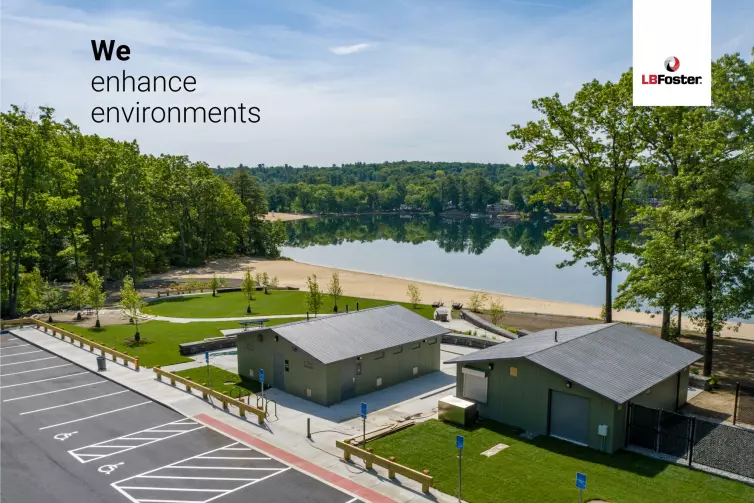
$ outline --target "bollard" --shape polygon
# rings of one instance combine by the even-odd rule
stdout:
[[[307,438],[310,439],[311,439],[310,423],[310,419],[311,418],[307,417]]]
[[[349,308],[347,303],[346,305],[346,313],[347,313],[349,312]]]
[[[309,320],[309,313],[307,310],[306,314],[306,318],[308,322]]]
[[[356,310],[359,311],[359,302],[357,302],[356,305]]]

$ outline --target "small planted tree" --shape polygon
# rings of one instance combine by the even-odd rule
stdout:
[[[488,299],[488,295],[483,292],[474,292],[469,299],[469,309],[473,312],[479,312],[482,310]]]
[[[215,297],[217,292],[217,289],[225,287],[227,284],[227,279],[223,277],[218,277],[214,273],[212,278],[209,282],[208,287],[212,289],[212,296]]]
[[[502,318],[504,314],[504,309],[502,301],[498,298],[490,299],[488,313],[491,321],[494,325],[498,325]]]
[[[313,275],[307,278],[308,291],[306,295],[307,306],[309,311],[313,313],[315,317],[316,317],[321,308],[323,299],[322,293],[319,287],[316,275]]]
[[[244,275],[243,282],[242,280],[241,287],[242,291],[247,298],[247,314],[251,314],[251,309],[250,304],[254,297],[254,292],[256,288],[255,281],[252,275],[250,270],[247,270]]]
[[[339,271],[333,271],[331,280],[328,286],[328,293],[332,296],[334,303],[334,307],[333,311],[337,313],[338,311],[338,299],[343,296],[343,290],[339,278]]]
[[[81,320],[81,310],[87,301],[88,294],[86,285],[76,278],[68,295],[69,304],[77,310],[77,320]]]
[[[140,310],[144,303],[137,289],[135,288],[133,280],[128,274],[123,281],[123,285],[120,290],[121,299],[120,302],[122,308],[128,313],[129,317],[133,319],[135,324],[135,331],[134,340],[139,343],[140,339],[140,335],[138,327],[138,317]]]
[[[104,278],[99,276],[98,272],[95,271],[87,274],[87,284],[88,296],[87,300],[94,310],[96,317],[96,328],[100,328],[101,326],[99,318],[99,311],[103,308],[106,297],[106,295],[103,289]]]
[[[58,310],[62,304],[63,300],[63,294],[56,281],[49,283],[43,283],[43,290],[40,298],[42,307],[48,314],[48,322],[53,323],[52,313]]]
[[[419,287],[412,283],[407,286],[407,295],[415,310],[418,307],[422,299],[421,291]]]

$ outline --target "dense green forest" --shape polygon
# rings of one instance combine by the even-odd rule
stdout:
[[[70,121],[56,122],[51,108],[40,108],[37,115],[13,107],[0,116],[2,168],[0,199],[2,210],[2,249],[0,269],[3,314],[16,315],[25,293],[25,277],[37,268],[46,281],[64,281],[83,277],[87,272],[96,271],[107,280],[119,280],[128,274],[135,278],[173,266],[199,264],[213,256],[241,253],[276,257],[286,233],[283,224],[263,221],[268,206],[263,192],[256,179],[243,172],[227,179],[221,178],[203,162],[193,162],[184,156],[141,154],[136,142],[122,142],[81,133]]]

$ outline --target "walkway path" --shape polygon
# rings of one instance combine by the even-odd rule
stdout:
[[[191,318],[173,317],[156,315],[152,315],[141,313],[140,318],[145,321],[155,320],[158,321],[165,321],[175,323],[210,322],[246,321],[255,321],[271,319],[306,318],[307,314],[272,315],[264,316],[233,317],[215,318]],[[320,314],[316,317],[319,318],[335,315],[333,314]]]

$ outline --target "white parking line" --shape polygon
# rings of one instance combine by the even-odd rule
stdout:
[[[102,380],[97,382],[84,384],[76,386],[45,392],[19,397],[7,399],[3,400],[3,402],[7,402],[19,400],[29,398],[51,394],[70,390],[84,387],[96,385],[107,381]],[[72,375],[80,375],[78,374],[69,374]],[[22,383],[25,384],[32,384],[30,383]],[[34,381],[37,382],[43,382],[41,381]],[[89,372],[83,372],[84,374]]]
[[[201,425],[195,421],[191,423],[186,423],[182,420],[156,426],[152,428],[138,431],[133,433],[94,444],[73,449],[68,452],[80,462],[85,463],[131,450],[194,431],[205,428],[205,426]],[[177,424],[196,427],[184,430],[180,430],[176,433],[160,437],[137,437],[131,436],[144,433],[156,431],[155,428],[159,428],[171,424]],[[95,454],[85,452],[89,449],[102,449],[105,448],[116,448],[121,450],[105,453],[99,452]],[[141,441],[142,443],[131,445],[119,445],[119,442],[125,441]],[[109,444],[113,442],[116,444]]]
[[[143,405],[152,403],[154,403],[150,401],[147,401],[118,409],[113,410],[77,419],[65,422],[47,426],[39,428],[40,431],[65,425],[74,423],[101,416],[129,409]]]
[[[67,364],[59,365],[55,366],[47,367],[39,369],[36,369],[24,371],[7,374],[0,374],[0,377],[4,377],[9,376],[23,374],[27,373],[40,371],[69,366],[74,365],[70,363]]]
[[[345,503],[352,503],[358,501],[358,498],[354,498],[350,500]]]
[[[16,344],[18,345],[13,345],[7,346],[9,345],[4,345],[0,346],[0,347],[4,349],[20,347],[26,346],[30,346],[30,344]],[[18,339],[14,339],[12,342]]]
[[[257,469],[253,468],[199,466],[176,466],[182,463],[187,462],[193,459],[207,459],[208,455],[238,445],[237,442],[227,446],[216,449],[155,469],[112,483],[112,487],[117,490],[133,503],[163,503],[167,502],[190,503],[208,503],[214,500],[252,485],[289,470],[289,466],[282,465],[278,468]],[[265,470],[274,472],[263,477],[251,479],[228,477],[189,477],[180,477],[169,475],[152,475],[156,472],[175,468],[188,468],[200,470]],[[218,494],[208,499],[202,500],[175,500],[143,499],[130,495],[128,490],[151,490],[199,492],[217,492]],[[219,480],[245,482],[233,488],[224,490],[194,488],[188,489],[169,487],[161,487],[157,484],[159,479],[212,480]],[[136,485],[120,486],[126,482],[137,483],[136,479],[150,479],[152,485],[146,486]]]
[[[52,357],[48,357],[17,362],[10,363],[0,364],[0,367],[5,366],[17,365],[22,364],[52,359],[56,359],[58,357],[54,356],[50,356]]]
[[[83,374],[87,374],[90,372],[78,372],[80,373],[67,374],[60,376],[39,380],[29,382],[0,386],[0,389],[3,389],[13,387],[21,386],[31,384],[48,381],[55,380],[71,376],[81,375]]]
[[[225,460],[270,460],[270,457],[232,457],[210,456],[198,456],[197,459],[202,459]]]
[[[248,451],[253,449],[245,447],[243,447],[245,448],[228,447],[221,450],[239,451]]]
[[[43,352],[42,350],[35,350],[33,351],[27,351],[19,353],[9,354],[0,355],[0,358],[10,357],[28,354],[34,353]]]
[[[38,409],[21,413],[18,415],[25,415],[49,410],[67,406],[106,397],[128,392],[128,390],[120,391],[81,400],[54,406]]]

